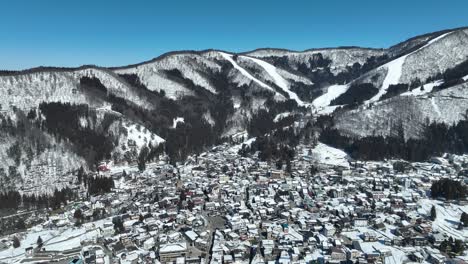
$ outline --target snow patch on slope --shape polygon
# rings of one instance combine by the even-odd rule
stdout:
[[[173,119],[173,127],[174,129],[177,128],[177,124],[180,123],[184,123],[184,118],[182,117],[175,117],[177,118]]]
[[[433,96],[431,99],[431,103],[434,108],[435,112],[437,113],[439,117],[442,116],[441,112],[436,102],[435,103],[435,99]]]
[[[277,114],[273,120],[275,123],[291,115],[291,113],[289,112],[285,112],[283,113]]]
[[[210,112],[211,111],[208,111],[203,114],[203,119],[209,124],[213,127],[216,123]]]
[[[412,90],[401,94],[401,96],[418,96],[426,94],[432,92],[433,88],[442,84],[443,82],[443,80],[439,80],[434,82],[426,84],[423,85],[423,90],[420,89],[422,88],[416,88]]]
[[[327,145],[322,143],[318,143],[316,147],[312,149],[312,159],[318,163],[329,166],[336,166],[349,168],[348,155],[343,151],[339,149],[331,147]]]
[[[123,125],[127,130],[128,134],[126,139],[134,141],[136,146],[140,149],[144,146],[147,146],[148,144],[149,143],[156,147],[158,145],[163,142],[166,141],[157,135],[152,133],[144,127],[140,125],[136,124],[128,123]]]

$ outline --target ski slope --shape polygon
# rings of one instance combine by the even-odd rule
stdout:
[[[336,85],[332,85],[327,88],[327,92],[322,95],[318,97],[312,102],[312,106],[316,108],[323,108],[330,105],[331,101],[335,99],[348,90],[349,86],[348,84],[344,85],[340,85],[334,84]]]
[[[267,89],[275,93],[276,94],[278,94],[273,88],[251,75],[248,71],[243,68],[233,60],[232,55],[222,52],[220,52],[220,53],[224,59],[225,59],[232,64],[232,66],[236,69],[243,75],[249,79],[256,83],[262,87]]]
[[[410,53],[400,57],[383,65],[376,69],[380,69],[384,68],[388,71],[381,87],[376,95],[370,99],[365,102],[368,103],[377,101],[386,93],[389,86],[398,84],[402,75],[403,64],[404,64],[407,57],[422,50],[451,33],[452,32],[448,32],[431,40],[425,45],[414,51]]]
[[[264,69],[267,73],[269,75],[273,78],[275,84],[288,94],[290,99],[295,100],[298,105],[301,106],[305,106],[306,104],[301,100],[300,99],[296,93],[292,92],[289,88],[289,84],[287,80],[286,80],[277,72],[276,67],[266,62],[255,58],[242,56],[245,58],[250,60],[257,64]]]

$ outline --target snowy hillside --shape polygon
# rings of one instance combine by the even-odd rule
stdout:
[[[417,81],[425,83],[428,78],[433,77],[467,60],[468,56],[468,49],[465,48],[468,44],[468,29],[462,29],[454,31],[450,31],[433,38],[428,41],[422,46],[411,52],[395,59],[367,73],[355,81],[361,83],[373,83],[380,91],[367,102],[373,102],[378,101],[386,92],[389,86],[401,83],[410,84]]]
[[[306,123],[318,115],[333,115],[333,125],[340,133],[357,137],[369,135],[395,135],[395,127],[402,125],[407,138],[419,138],[427,122],[451,124],[465,119],[468,106],[467,83],[468,29],[455,29],[418,36],[386,49],[348,47],[293,51],[277,49],[261,49],[243,53],[213,50],[172,52],[139,64],[110,68],[91,66],[67,69],[61,68],[40,68],[17,72],[0,72],[0,108],[2,116],[0,155],[4,160],[2,177],[19,174],[24,182],[30,180],[36,172],[33,167],[42,163],[48,169],[63,163],[63,175],[70,174],[81,166],[92,169],[97,161],[110,159],[115,162],[134,163],[144,146],[172,152],[167,155],[176,160],[182,160],[194,152],[199,152],[240,132],[257,130],[262,127],[280,126],[286,122]],[[326,152],[332,159],[337,152],[320,145],[320,152]],[[10,185],[21,186],[21,179],[15,176]],[[54,174],[50,181],[63,185],[58,176]],[[453,78],[449,80],[446,73],[449,69]],[[15,159],[11,152],[20,152]],[[42,184],[32,179],[31,184]],[[15,146],[15,142],[21,142],[20,147]]]
[[[201,86],[211,93],[216,93],[216,89],[211,84],[207,77],[202,74],[202,72],[216,72],[220,70],[221,66],[215,62],[198,53],[182,53],[180,54],[169,54],[149,62],[134,66],[130,66],[123,68],[118,68],[113,71],[119,74],[135,74],[139,77],[141,82],[152,91],[159,91],[163,90],[169,98],[176,99],[181,96],[193,94],[193,92],[181,83],[167,75],[166,71],[177,69],[180,71],[183,77],[192,80],[194,84]]]
[[[380,56],[385,54],[385,50],[381,49],[351,48],[332,48],[328,49],[317,49],[300,52],[276,49],[261,49],[246,53],[247,55],[261,59],[268,57],[276,58],[285,57],[287,58],[288,64],[292,69],[297,70],[300,64],[305,63],[310,69],[314,66],[310,64],[311,58],[313,61],[314,55],[322,54],[324,58],[331,60],[331,71],[336,74],[344,70],[348,66],[352,65],[357,62],[357,63],[364,64],[367,58],[373,56]]]
[[[347,154],[343,151],[339,149],[334,148],[322,143],[318,143],[316,147],[312,148],[311,155],[313,157],[313,161],[317,163],[319,166],[340,167],[349,168],[349,158]]]
[[[346,134],[354,136],[387,135],[391,135],[397,133],[394,128],[401,123],[402,124],[407,138],[415,138],[420,137],[423,127],[427,121],[434,121],[449,124],[453,124],[460,120],[466,119],[466,112],[468,109],[468,94],[467,96],[468,82],[431,94],[422,93],[419,96],[417,92],[413,93],[418,96],[400,96],[389,99],[368,107],[361,107],[357,109],[340,113],[336,117],[336,128]]]

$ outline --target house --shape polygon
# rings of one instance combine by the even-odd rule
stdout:
[[[441,254],[437,254],[433,253],[435,254],[431,254],[429,259],[430,261],[430,263],[437,264],[441,264],[445,263],[446,259],[446,257]]]
[[[262,240],[262,246],[264,250],[264,254],[267,255],[271,255],[273,252],[273,248],[274,250],[275,245],[273,240]]]
[[[363,235],[363,240],[367,242],[377,241],[375,240],[377,240],[377,236],[375,232],[370,231],[368,232],[364,232]]]
[[[336,230],[333,225],[329,224],[326,224],[324,227],[323,232],[325,236],[330,237],[334,235],[336,231]]]
[[[70,264],[82,264],[84,263],[82,259],[77,257],[73,259],[68,262]]]
[[[443,234],[439,233],[435,233],[430,236],[430,241],[436,246],[440,246],[441,243],[445,240],[445,236]]]
[[[364,227],[368,226],[368,220],[364,218],[357,218],[353,220],[353,223],[354,227]]]
[[[180,243],[171,243],[160,245],[159,250],[160,261],[163,262],[172,262],[177,260],[177,258],[181,257],[185,257],[187,253],[187,244],[184,242]]]
[[[339,247],[333,247],[331,250],[331,259],[333,262],[337,262],[346,261],[347,257],[347,255],[343,248]]]
[[[150,237],[150,238],[143,242],[143,247],[145,250],[149,250],[155,246],[155,241],[153,237]]]

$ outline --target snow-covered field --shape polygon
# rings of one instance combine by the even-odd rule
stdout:
[[[468,242],[468,229],[459,230],[457,229],[460,219],[462,212],[468,213],[468,205],[462,206],[450,203],[451,204],[445,204],[441,201],[428,199],[423,199],[418,202],[419,207],[418,213],[425,215],[430,215],[431,206],[435,206],[436,212],[436,218],[432,226],[434,231],[438,231],[449,236],[451,236],[455,239],[460,239]]]
[[[334,148],[322,143],[318,143],[316,147],[312,149],[312,156],[313,160],[320,164],[330,166],[337,166],[342,167],[349,168],[348,155],[343,151],[339,149]]]
[[[81,246],[81,242],[85,240],[93,240],[99,236],[99,228],[102,228],[105,222],[110,222],[112,218],[107,218],[86,224],[80,227],[67,227],[56,229],[44,229],[40,226],[34,227],[24,233],[24,236],[19,236],[20,243],[20,247],[16,248],[10,248],[6,250],[0,251],[0,263],[14,263],[24,258],[26,248],[31,247],[36,247],[39,235],[43,241],[43,248],[49,251],[57,250],[62,251],[76,248]]]
[[[151,144],[154,146],[156,146],[165,141],[164,140],[164,139],[155,134],[150,132],[149,130],[142,126],[137,124],[131,123],[126,123],[124,125],[128,132],[127,139],[135,142],[136,146],[140,149],[144,146],[148,146],[146,145]]]

